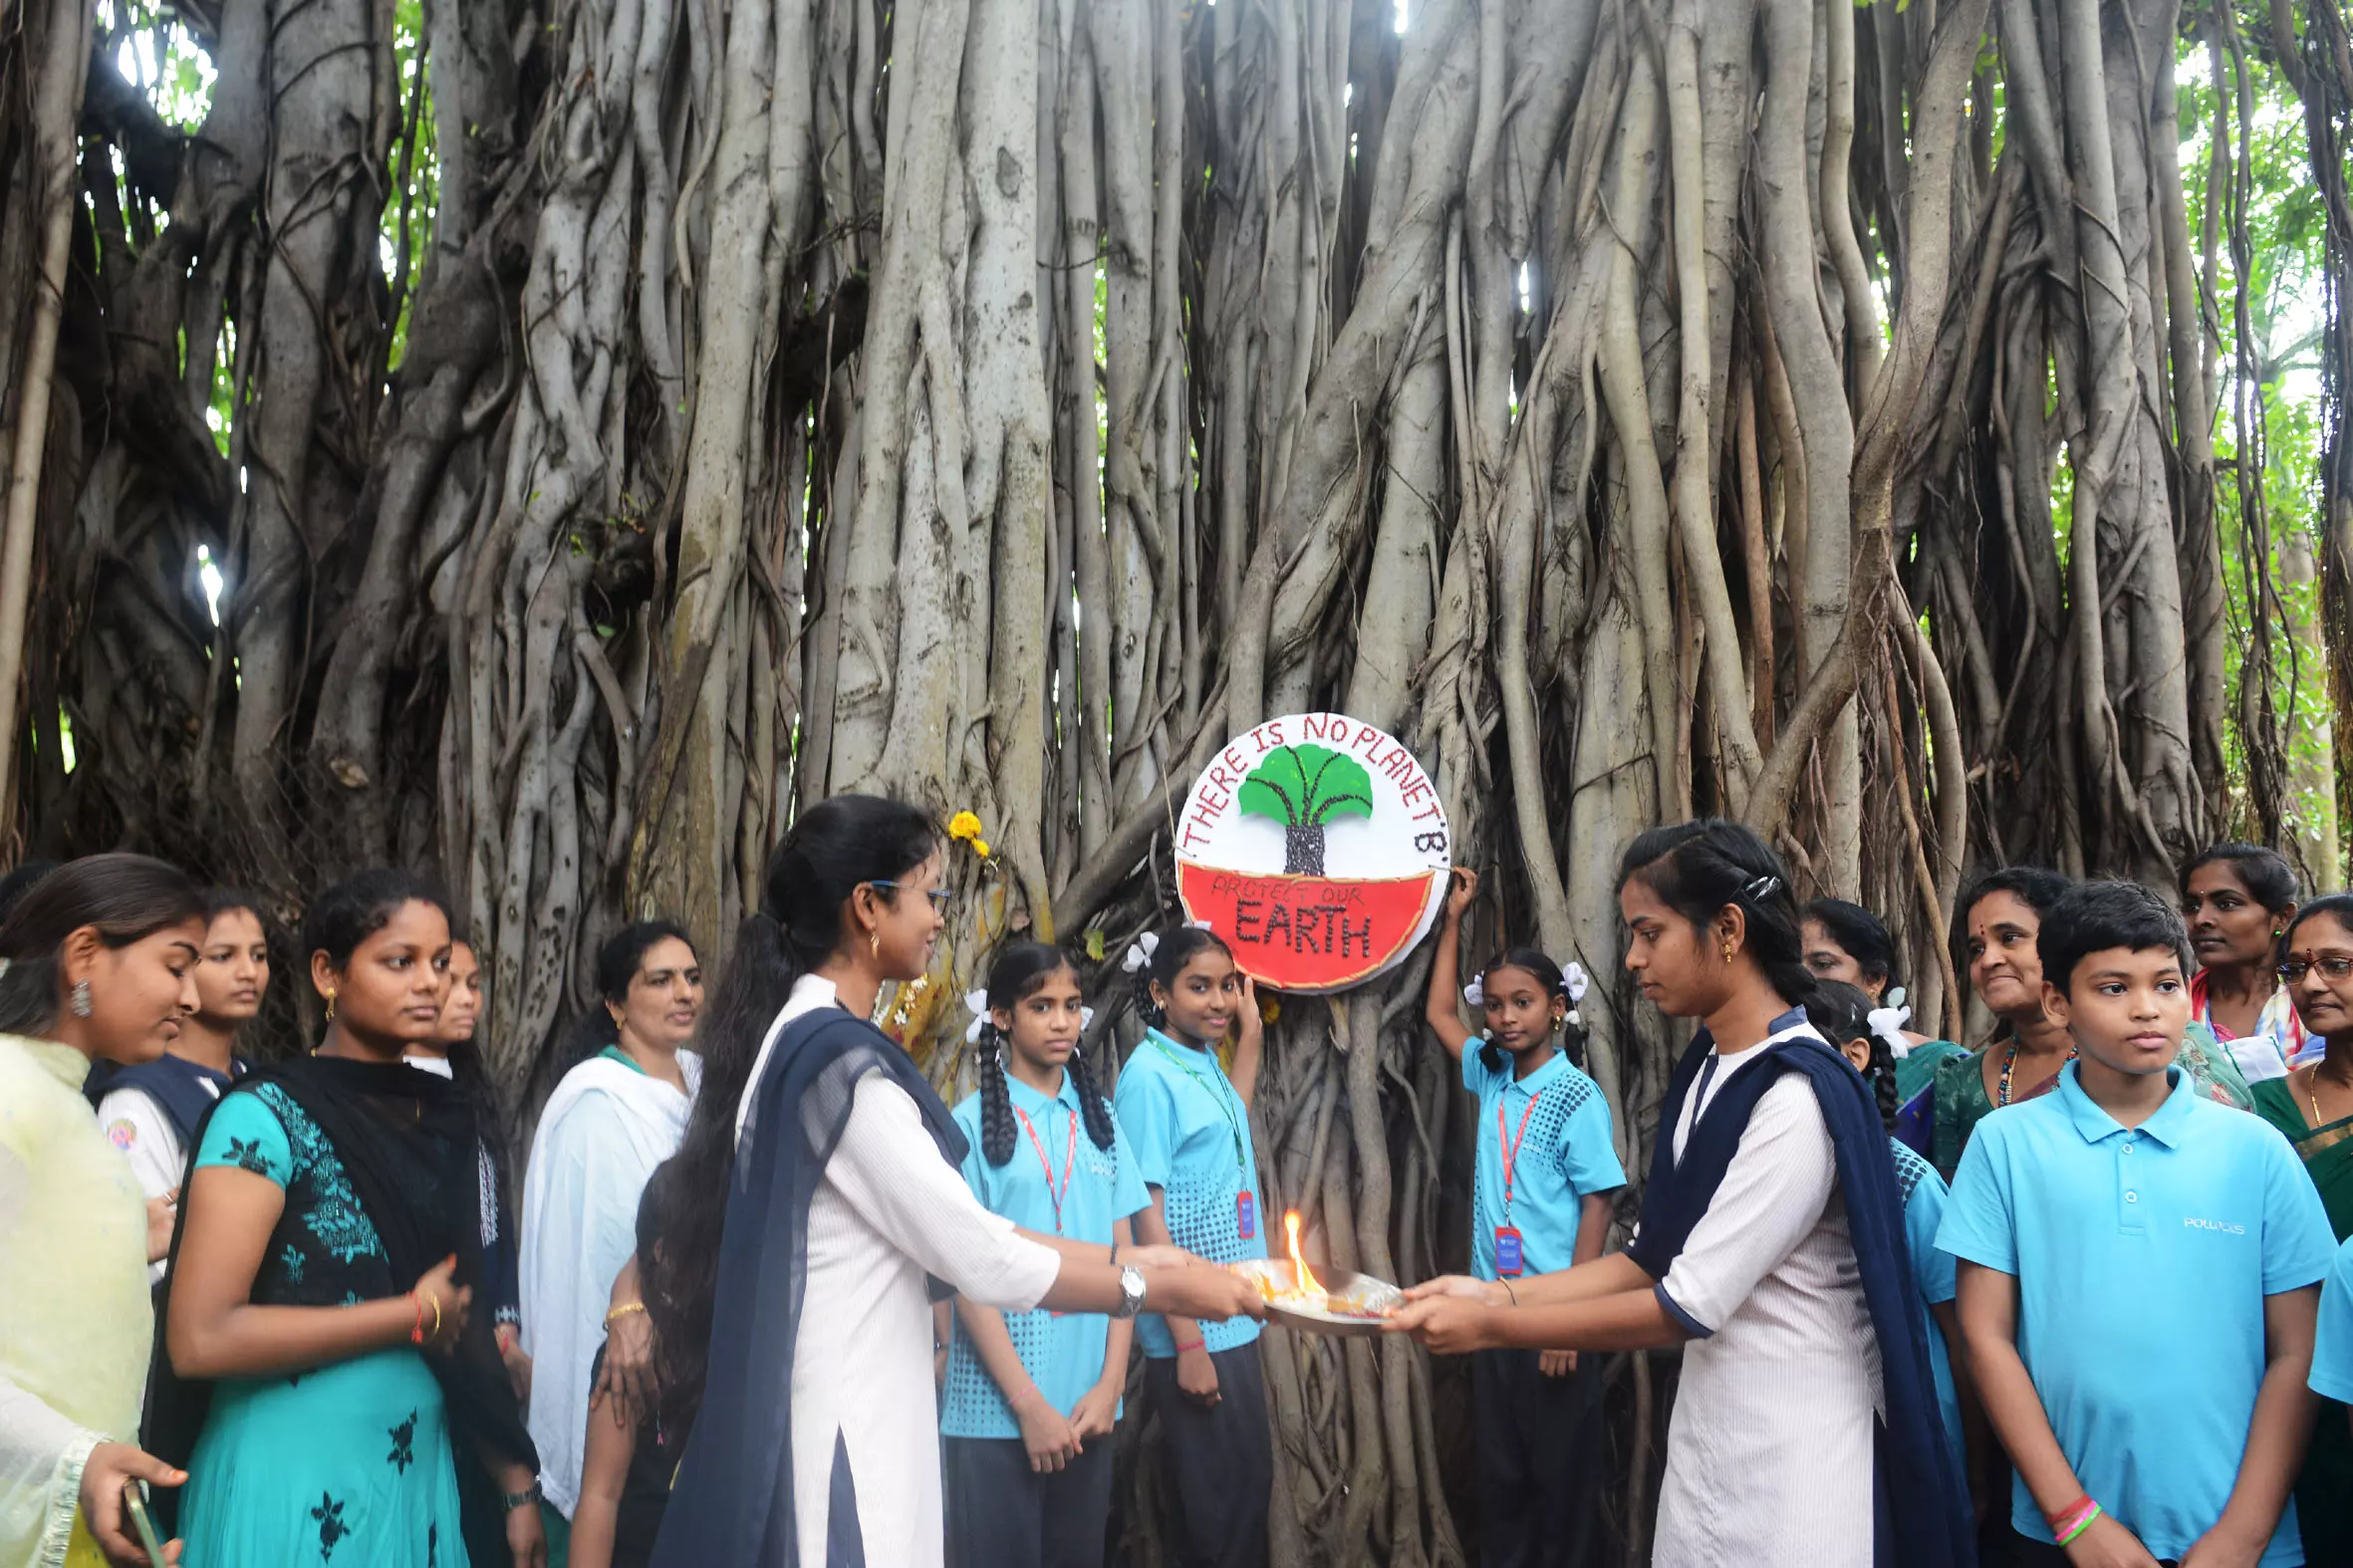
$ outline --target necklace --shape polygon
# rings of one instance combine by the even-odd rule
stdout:
[[[2320,1065],[2316,1063],[2300,1070],[2305,1076],[2305,1087],[2308,1105],[2310,1109],[2310,1124],[2315,1131],[2326,1125],[2317,1095]]]
[[[2013,1074],[2019,1047],[2014,1038],[2006,1049],[1997,1084],[1996,1107],[2005,1107],[2011,1103]],[[2074,1060],[2077,1054],[2076,1049],[2071,1045],[2063,1062]]]

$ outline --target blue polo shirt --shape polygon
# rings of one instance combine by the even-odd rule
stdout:
[[[2324,1398],[2353,1405],[2353,1239],[2349,1239],[2337,1252],[2323,1287],[2309,1387]]]
[[[1949,1188],[1929,1161],[1898,1138],[1891,1138],[1898,1187],[1903,1204],[1913,1279],[1925,1308],[1952,1302],[1957,1298],[1957,1265],[1954,1257],[1936,1244],[1949,1199]],[[1966,1474],[1966,1451],[1957,1391],[1944,1332],[1933,1312],[1928,1314],[1928,1345],[1940,1410],[1950,1446]]]
[[[1135,1154],[1115,1122],[1113,1150],[1099,1150],[1085,1128],[1076,1082],[1066,1072],[1059,1095],[1050,1099],[1008,1074],[1005,1083],[1016,1115],[1014,1149],[1004,1166],[991,1166],[983,1150],[980,1096],[968,1096],[951,1113],[970,1145],[960,1173],[983,1206],[1034,1232],[1109,1245],[1116,1221],[1151,1205]],[[1041,1395],[1065,1416],[1101,1380],[1107,1348],[1110,1320],[1102,1314],[1038,1311],[1003,1314],[1014,1348]],[[1018,1437],[1019,1423],[969,1340],[958,1317],[950,1351],[940,1431],[951,1437]],[[1055,1175],[1050,1189],[1045,1168],[1049,1162]],[[1061,1191],[1059,1222],[1053,1196]]]
[[[1495,1230],[1506,1223],[1522,1233],[1523,1276],[1566,1270],[1572,1265],[1584,1197],[1625,1186],[1626,1177],[1612,1141],[1612,1122],[1606,1099],[1593,1080],[1558,1052],[1523,1080],[1513,1079],[1514,1064],[1506,1053],[1498,1069],[1486,1067],[1480,1040],[1468,1043],[1461,1058],[1464,1087],[1478,1097],[1472,1209],[1472,1269],[1480,1280],[1497,1279]],[[1502,1145],[1513,1145],[1510,1202],[1506,1205]]]
[[[2125,1130],[2081,1091],[2077,1063],[2067,1064],[2053,1093],[1992,1112],[1978,1125],[1959,1169],[1937,1244],[1959,1258],[2015,1276],[2018,1292],[2016,1343],[2056,1438],[2087,1492],[2161,1559],[2179,1559],[2221,1517],[2236,1479],[2265,1363],[2264,1298],[2311,1285],[2326,1274],[2335,1243],[2318,1195],[2286,1141],[2261,1119],[2202,1098],[2190,1073],[2169,1068],[2173,1093],[2139,1129]],[[2292,1500],[2260,1561],[2268,1568],[2304,1561]],[[2043,1516],[2021,1479],[2014,1486],[2012,1525],[2029,1540],[2051,1541]]]
[[[1166,1193],[1166,1216],[1173,1243],[1214,1263],[1266,1258],[1268,1217],[1259,1201],[1248,1110],[1212,1052],[1185,1047],[1153,1028],[1121,1068],[1114,1105],[1145,1181]],[[1202,1323],[1205,1346],[1212,1354],[1254,1342],[1261,1328],[1255,1320],[1238,1316],[1224,1324]],[[1149,1311],[1138,1319],[1137,1339],[1149,1359],[1168,1359],[1176,1353],[1164,1318]],[[1238,1194],[1248,1192],[1256,1222],[1252,1236],[1240,1236]]]

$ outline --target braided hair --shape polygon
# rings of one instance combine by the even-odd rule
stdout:
[[[1493,974],[1504,969],[1519,969],[1533,976],[1548,996],[1558,996],[1568,1007],[1568,1020],[1564,1024],[1561,1048],[1573,1066],[1583,1071],[1588,1030],[1576,1017],[1576,1000],[1569,995],[1566,978],[1561,968],[1547,955],[1532,946],[1509,947],[1492,958],[1479,973],[1478,982],[1483,991]],[[1480,1061],[1489,1073],[1498,1073],[1505,1067],[1505,1053],[1489,1039],[1481,1044]]]
[[[1872,1029],[1869,1016],[1875,1005],[1867,993],[1845,981],[1816,980],[1814,991],[1804,1006],[1809,1022],[1837,1048],[1857,1039],[1867,1042],[1870,1052],[1861,1072],[1866,1084],[1872,1089],[1880,1115],[1888,1131],[1893,1132],[1898,1112],[1895,1057],[1888,1041]]]
[[[977,1051],[983,1153],[991,1167],[1004,1167],[1015,1149],[1015,1123],[1010,1102],[1005,1063],[1008,1035],[993,1020],[996,1009],[1012,1010],[1058,972],[1077,972],[1068,954],[1055,945],[1024,940],[1001,948],[991,966],[986,981],[987,1011],[981,1015]],[[1089,1138],[1100,1151],[1109,1152],[1114,1148],[1114,1126],[1108,1101],[1095,1082],[1085,1054],[1075,1045],[1065,1070],[1073,1079]]]
[[[1201,952],[1213,948],[1231,958],[1231,949],[1223,939],[1207,926],[1185,924],[1158,935],[1148,961],[1136,974],[1139,1016],[1149,1027],[1160,1028],[1167,1022],[1166,1010],[1152,996],[1155,984],[1168,991],[1188,963]]]

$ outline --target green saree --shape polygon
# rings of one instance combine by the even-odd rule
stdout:
[[[2296,1492],[2298,1516],[2310,1563],[2345,1561],[2344,1553],[2353,1553],[2353,1434],[2346,1405],[2324,1400]],[[2271,1079],[2253,1085],[2253,1110],[2288,1138],[2320,1194],[2333,1231],[2341,1243],[2353,1233],[2353,1117],[2341,1118],[2314,1129],[2307,1119],[2305,1104],[2288,1079]]]

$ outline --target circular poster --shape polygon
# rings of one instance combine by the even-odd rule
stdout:
[[[1399,962],[1431,927],[1446,897],[1450,832],[1434,784],[1410,750],[1384,731],[1336,713],[1273,717],[1234,739],[1200,774],[1175,827],[1178,893],[1188,918],[1205,923],[1228,943],[1240,968],[1260,983],[1297,992],[1333,991],[1361,983]]]

